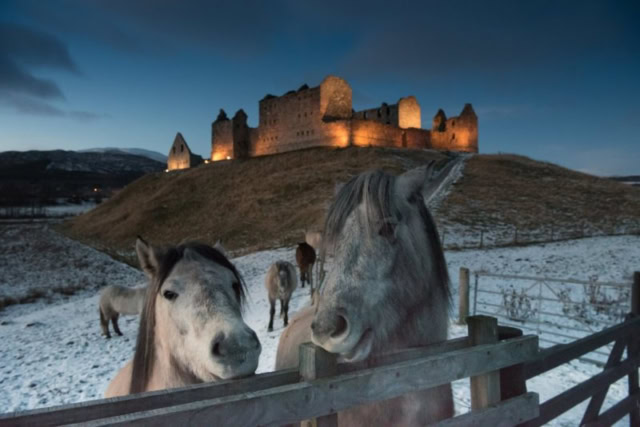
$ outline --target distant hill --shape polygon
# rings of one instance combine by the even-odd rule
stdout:
[[[167,160],[167,156],[155,151],[138,148],[107,147],[103,147],[99,148],[94,148],[82,150],[78,150],[78,152],[97,152],[124,153],[136,155],[146,157],[153,160],[166,164]]]
[[[9,206],[28,204],[45,204],[60,198],[73,198],[80,199],[92,196],[108,197],[114,192],[147,173],[161,171],[165,168],[165,164],[142,156],[118,152],[82,152],[55,150],[53,151],[28,151],[22,152],[14,151],[0,152],[0,205]]]
[[[634,175],[630,176],[618,176],[610,177],[610,179],[627,184],[634,186],[640,186],[640,175]]]
[[[326,209],[334,193],[335,185],[362,171],[377,168],[398,174],[432,160],[444,160],[449,154],[439,151],[351,147],[343,149],[317,148],[229,162],[216,162],[188,170],[146,175],[97,208],[67,223],[63,229],[73,237],[113,253],[130,253],[138,233],[156,244],[177,243],[184,239],[195,239],[211,243],[220,238],[228,249],[243,252],[294,244],[302,239],[304,230],[322,226]],[[516,244],[526,242],[618,233],[640,228],[640,189],[520,156],[504,155],[473,155],[467,160],[461,177],[453,184],[449,194],[432,210],[447,247]]]

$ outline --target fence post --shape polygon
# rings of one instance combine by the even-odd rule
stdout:
[[[631,296],[631,308],[632,318],[635,318],[640,315],[640,271],[636,271],[633,276],[633,280]],[[628,376],[628,390],[629,396],[640,394],[640,386],[638,370],[634,369]],[[629,336],[628,355],[629,358],[640,356],[639,338],[636,333]],[[630,411],[630,426],[636,426],[640,425],[640,408],[637,406]]]
[[[480,232],[480,241],[479,248],[483,248],[483,229],[481,229]]]
[[[323,349],[308,342],[300,345],[299,350],[299,372],[301,377],[306,381],[308,381],[337,374],[337,360],[336,355],[327,352]],[[337,413],[302,421],[301,426],[308,427],[337,427]]]
[[[500,383],[501,399],[502,401],[527,393],[526,380],[524,372],[524,363],[519,364],[503,368],[500,371]],[[517,328],[502,326],[498,326],[498,332],[499,340],[503,340],[520,337],[523,335],[523,331]]]
[[[500,402],[500,371],[498,370],[482,375],[471,377],[471,404],[472,410],[481,409]],[[498,343],[498,332],[497,319],[489,316],[472,316],[467,318],[468,332],[471,346],[486,344]]]
[[[469,268],[461,267],[459,271],[459,313],[458,324],[462,325],[466,324],[466,319],[469,315],[469,297],[470,293],[469,286]]]

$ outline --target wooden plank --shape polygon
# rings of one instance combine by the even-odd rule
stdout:
[[[503,401],[527,393],[526,379],[524,375],[524,364],[523,363],[500,369],[500,399]],[[499,340],[512,339],[523,335],[523,331],[517,328],[498,325],[498,336]]]
[[[299,371],[301,376],[304,380],[309,381],[324,377],[335,376],[337,373],[337,355],[326,352],[325,350],[310,343],[304,343],[299,346]],[[302,425],[306,427],[338,427],[338,420],[336,412],[328,415],[323,416],[304,421]]]
[[[527,427],[541,426],[565,412],[599,391],[607,387],[612,383],[623,377],[633,370],[637,370],[638,366],[638,359],[627,359],[618,366],[606,369],[602,372],[546,401],[540,405],[540,413],[539,417],[522,425]]]
[[[629,414],[640,405],[640,393],[627,397],[614,405],[604,412],[596,419],[589,422],[583,425],[585,427],[595,427],[608,426],[612,425],[628,414]]]
[[[590,401],[580,424],[581,425],[589,421],[597,418],[607,393],[609,389],[609,385],[594,395],[593,396]],[[624,350],[627,346],[628,338],[616,341],[605,365],[605,369],[618,365],[624,352]]]
[[[504,427],[514,426],[537,417],[539,413],[539,397],[537,393],[530,392],[498,403],[487,408],[477,410],[449,419],[440,422],[434,425],[440,427],[454,427],[481,426]]]
[[[470,346],[468,337],[462,337],[422,347],[411,348],[389,353],[379,355],[374,359],[361,363],[338,363],[338,373],[340,374],[357,371],[363,369],[386,365],[425,357],[441,353],[461,350]]]
[[[58,425],[81,421],[86,421],[140,411],[141,408],[153,409],[236,394],[265,389],[298,382],[301,379],[297,369],[288,369],[258,375],[243,379],[193,385],[188,387],[142,393],[120,397],[96,400],[74,404],[19,412],[8,413],[0,415],[0,426],[37,426],[41,427]]]
[[[469,279],[470,277],[469,268],[461,267],[459,271],[459,309],[458,324],[462,325],[466,324],[466,319],[469,315],[469,287],[470,283]]]
[[[277,387],[270,389],[196,402],[82,423],[87,426],[118,425],[144,425],[173,426],[187,423],[191,425],[209,425],[219,423],[230,425],[278,425],[295,422],[308,418],[322,416],[367,403],[388,399],[412,392],[427,389],[459,379],[492,371],[521,362],[534,356],[537,351],[537,336],[527,336],[495,344],[474,346],[470,348],[432,356],[419,360],[408,361],[322,379]]]
[[[536,359],[525,364],[525,375],[527,379],[534,377],[557,367],[561,365],[599,348],[611,342],[628,336],[633,333],[637,333],[640,328],[640,317],[638,317],[611,327],[587,337],[582,338],[568,344],[558,345],[545,350],[541,351]]]
[[[298,382],[301,378],[296,368],[256,375],[247,379],[225,381],[194,385],[188,387],[165,390],[107,399],[102,399],[27,411],[0,414],[0,426],[6,425],[5,419],[11,419],[10,426],[53,426],[83,420],[89,420],[138,412],[140,408],[153,409],[240,393],[254,391]],[[423,347],[404,350],[379,356],[371,366],[376,366],[424,357],[444,352],[458,350],[468,347],[468,337],[463,337]],[[343,363],[338,365],[338,373],[353,372],[370,366],[361,366],[357,364]]]
[[[471,377],[471,404],[472,410],[482,409],[500,402],[500,371],[494,371],[483,375]],[[490,344],[498,342],[498,327],[496,318],[485,316],[469,316],[467,320],[470,342],[472,346],[484,344]]]

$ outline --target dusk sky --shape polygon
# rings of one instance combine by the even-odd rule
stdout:
[[[210,156],[211,123],[223,107],[230,116],[243,107],[252,127],[258,124],[258,100],[268,93],[280,95],[305,83],[316,87],[328,73],[345,78],[352,88],[355,110],[396,102],[402,96],[415,95],[421,105],[423,127],[428,128],[437,109],[442,107],[449,116],[459,114],[466,102],[472,103],[479,118],[479,147],[481,153],[518,153],[598,175],[640,174],[640,2],[636,1],[365,1],[199,1],[129,0],[90,1],[82,0],[20,1],[0,0],[0,150],[75,150],[96,147],[137,147],[167,154],[176,132],[181,131],[194,153]]]

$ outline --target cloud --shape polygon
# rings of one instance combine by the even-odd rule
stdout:
[[[50,80],[36,77],[24,68],[6,56],[0,53],[0,89],[20,93],[24,93],[36,97],[49,99],[54,98],[64,98],[63,93],[56,83]]]
[[[105,115],[84,111],[68,111],[52,105],[49,101],[56,100],[64,100],[65,96],[57,83],[49,79],[35,76],[31,70],[35,68],[43,68],[56,69],[79,75],[79,69],[73,60],[66,45],[54,36],[22,26],[13,24],[0,22],[0,103],[20,114],[53,117],[66,117],[74,120],[86,122],[106,117]]]
[[[66,46],[56,37],[21,26],[13,24],[0,22],[0,90],[29,95],[37,98],[48,99],[64,99],[63,92],[55,82],[49,79],[37,77],[32,73],[32,68],[51,68],[79,74],[78,68],[72,59]]]
[[[31,67],[46,67],[59,69],[77,74],[79,74],[78,68],[72,59],[67,47],[58,39],[54,36],[31,29],[23,26],[7,23],[0,23],[0,51],[5,58],[11,58],[14,62]]]
[[[83,122],[87,122],[110,117],[109,115],[96,113],[85,111],[67,111],[54,106],[43,100],[10,92],[0,90],[0,104],[18,113],[28,115],[50,117],[64,117]]]

